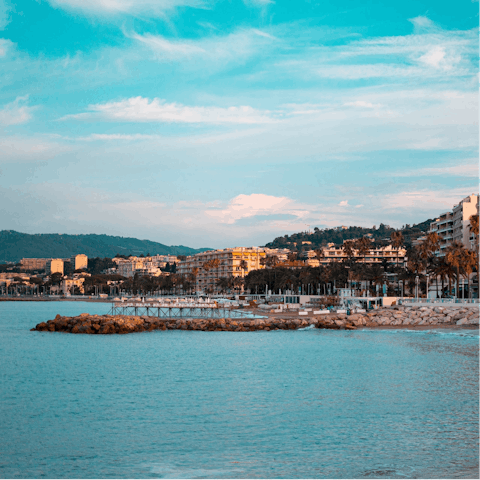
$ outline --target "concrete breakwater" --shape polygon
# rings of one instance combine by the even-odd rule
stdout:
[[[229,318],[209,319],[189,318],[177,319],[148,316],[99,315],[82,314],[76,317],[65,317],[57,315],[54,320],[37,324],[32,330],[41,331],[53,331],[84,334],[120,334],[158,330],[236,331],[279,330],[294,330],[307,327],[311,325],[317,328],[336,329],[353,329],[365,327],[400,326],[404,327],[419,326],[441,326],[445,325],[474,326],[479,324],[479,307],[444,307],[440,306],[430,307],[408,307],[394,306],[394,307],[378,309],[370,312],[350,315],[333,313],[302,319],[291,316],[287,318],[271,315],[266,318],[258,319],[233,319]]]

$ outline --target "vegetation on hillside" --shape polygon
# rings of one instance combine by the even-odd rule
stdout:
[[[321,230],[316,227],[313,232],[301,232],[280,237],[264,245],[269,248],[287,248],[293,251],[299,252],[303,249],[314,249],[332,243],[340,246],[346,240],[351,240],[360,238],[365,236],[369,236],[378,243],[382,244],[386,244],[390,243],[392,233],[399,232],[403,235],[405,245],[411,245],[413,240],[423,235],[429,230],[430,223],[434,220],[430,219],[415,225],[406,225],[400,229],[395,229],[387,225],[382,224],[378,227],[367,228],[354,226],[325,229]],[[301,242],[311,242],[311,244],[304,244]]]
[[[112,258],[118,253],[126,255],[144,255],[148,253],[164,255],[190,255],[204,251],[209,249],[195,249],[183,246],[167,246],[163,244],[151,241],[125,237],[91,234],[83,235],[51,234],[27,234],[9,230],[2,230],[0,234],[0,263],[17,262],[23,258],[68,258],[73,255],[82,253],[90,257]]]

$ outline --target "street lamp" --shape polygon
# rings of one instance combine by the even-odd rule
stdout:
[[[416,300],[418,300],[419,286],[419,278],[418,274],[415,278],[415,286],[416,284],[415,291],[415,296]]]

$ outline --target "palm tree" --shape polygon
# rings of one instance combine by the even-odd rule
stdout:
[[[192,282],[194,286],[195,290],[196,293],[197,291],[197,277],[199,272],[199,268],[198,267],[194,267],[191,272]]]
[[[461,243],[456,241],[449,245],[445,251],[445,260],[451,267],[455,269],[456,275],[456,286],[455,295],[458,299],[459,293],[459,282],[460,270],[463,264],[464,251],[465,249]]]
[[[233,282],[233,284],[235,288],[243,286],[244,282],[244,278],[240,277],[234,277]]]
[[[221,277],[216,280],[217,287],[220,289],[220,292],[226,292],[226,291],[229,286],[229,279],[226,277]]]
[[[468,298],[471,298],[470,289],[470,277],[474,270],[477,266],[477,252],[472,251],[465,249],[462,260],[462,270],[466,276],[467,282],[468,294]]]
[[[316,259],[319,261],[319,266],[321,261],[325,256],[324,250],[322,247],[318,247],[320,248],[314,250]]]
[[[239,266],[242,271],[242,278],[244,275],[244,271],[248,269],[248,265],[247,261],[243,260],[241,260],[239,264]]]
[[[351,266],[353,258],[355,257],[354,246],[354,242],[350,240],[348,240],[343,243],[342,248],[349,262],[350,267]]]
[[[400,247],[404,244],[404,239],[403,235],[400,231],[396,231],[391,233],[391,243],[392,247],[396,249],[396,254],[397,252],[396,258],[396,262],[398,267],[399,251]]]
[[[364,263],[365,263],[366,254],[370,252],[371,246],[371,242],[368,238],[364,237],[362,237],[354,242],[354,246],[357,250],[359,255],[364,258],[363,259]]]
[[[470,216],[470,230],[475,237],[475,254],[476,258],[475,267],[477,270],[477,291],[478,291],[477,295],[480,299],[480,277],[479,279],[480,273],[480,217],[478,214]]]

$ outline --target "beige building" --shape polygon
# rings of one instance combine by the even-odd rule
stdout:
[[[83,295],[84,291],[84,287],[83,285],[85,281],[85,278],[74,278],[72,279],[63,279],[62,283],[61,284],[61,289],[64,294],[71,293],[74,291],[75,287],[78,287],[79,290]]]
[[[47,263],[50,259],[42,258],[24,258],[20,260],[20,265],[21,270],[27,271],[38,270],[46,270]]]
[[[51,259],[47,261],[46,269],[46,273],[49,275],[56,273],[61,273],[63,276],[64,272],[64,261],[61,259]]]
[[[77,270],[86,269],[88,265],[88,258],[86,255],[82,254],[78,254],[71,257],[70,261],[71,263],[71,268],[73,271]]]
[[[394,264],[403,265],[405,261],[406,249],[402,248],[396,249],[389,245],[385,247],[372,248],[364,255],[360,255],[358,251],[354,249],[353,251],[355,260],[360,263],[364,263],[372,265],[376,264],[380,264],[385,260],[390,263]],[[326,247],[323,248],[323,256],[320,260],[316,257],[316,253],[312,250],[307,253],[308,257],[306,261],[307,265],[316,267],[322,265],[327,265],[334,262],[348,262],[348,257],[342,248],[330,242]]]
[[[187,257],[185,261],[180,261],[177,265],[177,273],[186,276],[191,276],[195,277],[196,289],[202,291],[209,289],[215,290],[217,280],[223,277],[243,277],[253,270],[264,268],[262,264],[261,259],[266,257],[265,249],[254,247],[249,248],[245,247],[237,247],[222,250],[208,251]]]
[[[474,248],[472,241],[473,236],[470,231],[470,217],[478,213],[479,196],[473,194],[461,200],[458,204],[454,206],[452,211],[443,213],[436,220],[430,224],[430,232],[436,232],[439,238],[440,247],[436,254],[441,257],[445,255],[446,248],[454,242],[460,242],[466,248]]]

